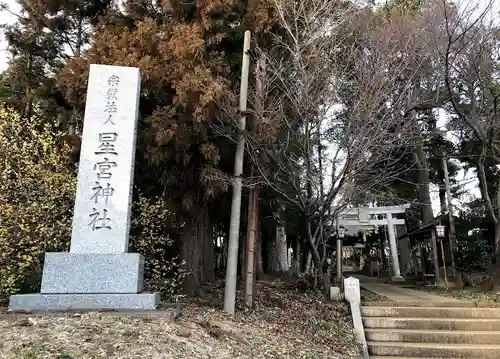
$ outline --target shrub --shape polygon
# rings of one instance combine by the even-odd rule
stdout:
[[[40,125],[22,120],[18,113],[0,106],[0,299],[5,299],[11,294],[39,291],[44,253],[65,251],[69,250],[76,181],[76,169],[67,163],[74,149],[66,140],[66,136],[49,124]],[[141,198],[134,203],[131,230],[131,250],[145,255],[145,284],[148,289],[160,291],[170,296],[176,293],[185,275],[176,257],[172,256],[172,241],[167,232],[170,227],[169,219],[173,218],[162,200]]]
[[[132,220],[131,225],[131,250],[142,254],[145,258],[145,287],[149,290],[162,292],[166,297],[170,297],[178,293],[181,285],[187,274],[179,262],[178,257],[173,255],[173,241],[169,233],[170,229],[175,229],[175,225],[172,213],[167,209],[164,201],[160,199],[152,199],[142,197],[134,203]]]
[[[65,160],[73,149],[65,140],[65,136],[49,124],[40,126],[35,123],[24,120],[15,112],[4,107],[0,107],[0,297],[19,292],[35,291],[39,285],[41,272],[41,263],[45,251],[63,251],[68,249],[71,229],[71,215],[73,207],[75,184],[75,169],[69,166]]]
[[[456,249],[454,252],[455,266],[461,271],[467,273],[471,273],[474,271],[485,271],[491,263],[492,257],[492,249],[482,232],[478,231],[469,236],[460,236],[457,241],[456,245]]]

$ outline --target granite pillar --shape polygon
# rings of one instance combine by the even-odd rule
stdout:
[[[10,299],[9,308],[14,311],[97,310],[101,309],[116,310],[154,309],[159,305],[160,293],[143,293],[144,258],[140,254],[128,252],[130,223],[140,88],[140,74],[138,68],[100,65],[91,65],[89,77],[73,220],[70,253],[46,253],[45,257],[40,294],[13,295]]]

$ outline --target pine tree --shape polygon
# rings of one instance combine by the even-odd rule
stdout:
[[[36,112],[39,119],[66,116],[66,122],[71,120],[65,111],[71,109],[57,88],[54,77],[69,58],[80,56],[81,50],[90,40],[91,34],[99,16],[103,14],[112,2],[107,0],[91,1],[65,0],[53,0],[49,1],[35,0],[31,1],[17,0],[20,9],[19,13],[13,13],[8,7],[4,6],[3,10],[11,12],[18,19],[13,25],[5,26],[5,35],[8,42],[11,56],[9,66],[2,79],[3,86],[10,91],[2,94],[2,100],[17,108],[23,117],[29,119]]]

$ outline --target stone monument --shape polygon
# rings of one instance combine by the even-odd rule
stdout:
[[[155,309],[160,301],[160,293],[141,293],[143,285],[144,259],[139,253],[128,253],[136,136],[140,89],[140,74],[138,68],[98,65],[91,65],[89,76],[78,178],[72,228],[70,253],[46,253],[44,263],[40,294],[11,295],[9,307],[12,311],[113,310]]]

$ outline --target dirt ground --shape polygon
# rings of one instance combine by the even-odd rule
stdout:
[[[251,311],[240,310],[235,318],[229,318],[221,310],[223,294],[222,284],[206,289],[206,295],[201,299],[187,301],[183,304],[182,315],[174,321],[169,321],[163,315],[138,316],[110,313],[60,314],[47,316],[24,314],[12,314],[4,312],[0,314],[0,359],[121,359],[144,358],[152,359],[237,358],[352,359],[359,353],[354,337],[349,312],[345,303],[326,303],[322,296],[314,293],[305,293],[268,282],[259,284],[259,294],[255,309]]]

